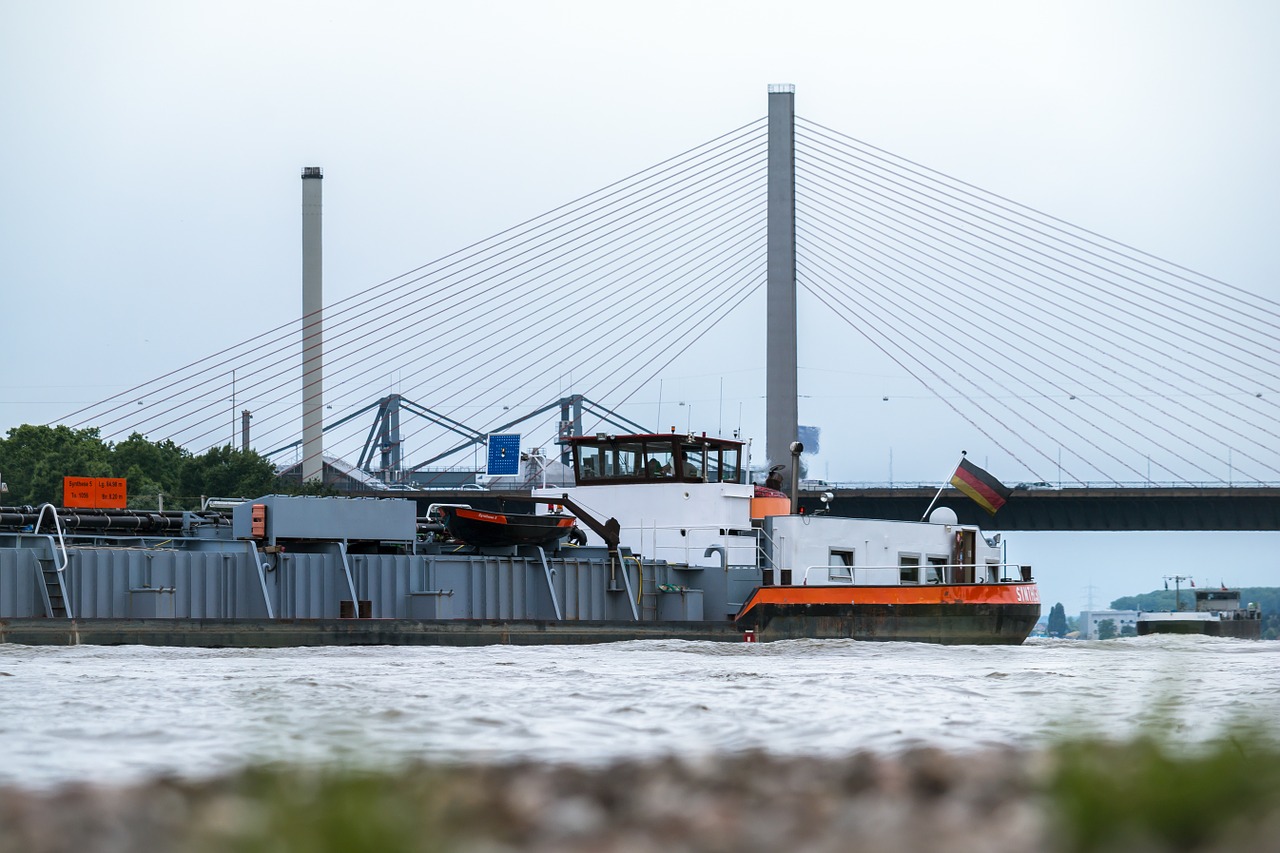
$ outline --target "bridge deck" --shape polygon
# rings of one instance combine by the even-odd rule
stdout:
[[[1167,488],[1118,487],[1016,490],[994,518],[956,490],[946,488],[938,502],[953,509],[962,523],[978,524],[988,530],[1020,530],[1031,531],[1068,530],[1138,531],[1143,530],[1280,530],[1280,488],[1214,487]],[[919,520],[936,493],[936,489],[909,488],[833,489],[832,513],[839,515]],[[801,504],[809,513],[822,508],[818,493],[802,495]]]

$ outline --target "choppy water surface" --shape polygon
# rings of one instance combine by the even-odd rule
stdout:
[[[0,646],[0,782],[41,788],[69,781],[121,782],[158,773],[197,776],[273,760],[330,761],[379,766],[410,759],[602,761],[622,757],[760,748],[782,753],[836,755],[866,748],[888,752],[923,743],[959,750],[1000,743],[1032,747],[1080,729],[1120,737],[1154,725],[1182,742],[1208,739],[1243,717],[1280,723],[1280,643],[1185,637],[1143,637],[1100,642],[1032,641],[1020,647],[945,647],[916,644],[801,641],[751,645],[650,641],[581,647],[375,648],[255,650]]]

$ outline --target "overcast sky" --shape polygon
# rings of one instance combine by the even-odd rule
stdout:
[[[0,335],[9,368],[0,380],[0,432],[20,423],[44,423],[300,314],[299,168],[325,167],[325,301],[346,297],[765,115],[768,83],[794,83],[799,115],[1248,290],[1280,299],[1280,170],[1277,166],[1280,6],[1266,2],[708,3],[510,3],[0,2],[0,280],[3,284]],[[1158,585],[1160,575],[1231,559],[1207,572],[1236,584],[1274,582],[1276,536],[1200,536],[1195,547],[1155,548],[1158,538],[1061,537],[1044,547],[1046,597],[1077,609],[1092,584],[1096,602]],[[815,461],[818,476],[847,479],[939,478],[936,435],[908,444],[833,447]],[[715,405],[715,375],[678,364],[663,378],[669,393],[693,400],[695,415]],[[833,395],[827,406],[802,402],[801,421],[857,416]],[[827,363],[802,347],[802,377]],[[1033,561],[1044,537],[1029,537],[1017,559]]]

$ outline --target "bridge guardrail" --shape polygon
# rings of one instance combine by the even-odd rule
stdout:
[[[1015,491],[1026,491],[1049,492],[1074,489],[1214,489],[1228,488],[1239,489],[1264,488],[1280,488],[1280,482],[1249,481],[1245,482],[1187,481],[1143,481],[1123,482],[1101,481],[1063,481],[1059,484],[1020,488],[1016,485],[1007,486]],[[909,489],[939,489],[938,482],[898,481],[855,481],[851,482],[834,482],[829,484],[830,490]],[[822,494],[820,490],[802,490],[801,494],[815,496]]]

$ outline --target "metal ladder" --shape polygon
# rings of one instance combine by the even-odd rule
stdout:
[[[57,537],[56,544],[53,535],[48,536],[50,554],[50,558],[37,558],[41,571],[43,583],[43,596],[47,615],[51,618],[68,618],[72,616],[67,601],[65,579],[65,571],[69,563],[69,557],[56,507],[49,503],[40,505],[36,521],[31,531],[39,536],[39,529],[47,510],[51,514]],[[57,553],[60,548],[62,556],[61,566],[57,561]]]
[[[647,588],[642,591],[641,598],[640,615],[642,621],[656,621],[658,614],[658,598],[659,594],[656,589],[652,585],[646,584]]]
[[[38,561],[41,569],[45,591],[44,597],[47,616],[51,618],[67,618],[65,591],[63,584],[62,574],[58,571],[55,560],[51,558],[40,558]]]

